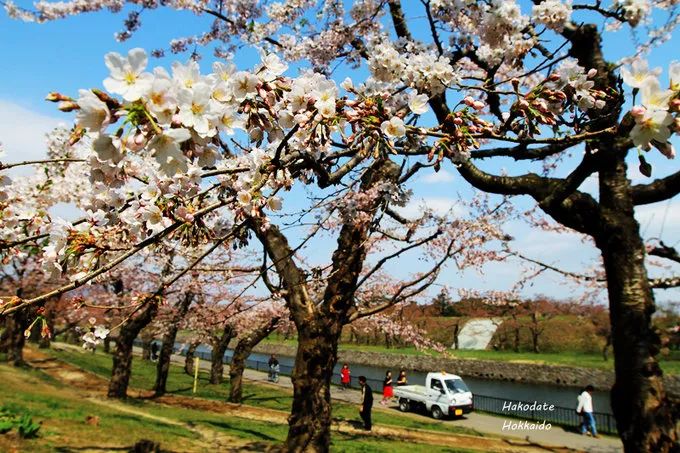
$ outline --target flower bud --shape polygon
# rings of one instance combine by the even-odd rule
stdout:
[[[475,101],[471,96],[467,96],[463,99],[463,103],[467,105],[468,106],[472,107]]]
[[[591,68],[587,73],[587,78],[590,78],[588,79],[595,77],[597,74],[597,69],[593,68]]]
[[[548,80],[554,82],[560,80],[560,75],[557,73],[553,73],[549,75]]]
[[[58,109],[61,111],[66,112],[70,112],[76,110],[80,108],[76,102],[70,101],[60,101],[58,105]]]
[[[484,109],[485,105],[485,103],[481,101],[474,101],[472,105],[473,108],[478,111]]]
[[[73,99],[60,93],[56,92],[51,92],[46,96],[45,100],[51,102],[68,101],[72,101]]]

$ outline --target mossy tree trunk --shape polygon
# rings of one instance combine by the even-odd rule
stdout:
[[[113,361],[112,376],[109,385],[108,392],[108,396],[112,398],[126,398],[129,381],[132,369],[133,349],[133,344],[135,339],[139,334],[143,328],[147,326],[153,319],[157,312],[158,307],[156,301],[149,301],[143,309],[135,316],[129,319],[121,325],[119,333],[116,339],[116,347],[113,356]]]
[[[272,332],[276,329],[278,323],[281,318],[275,317],[239,340],[236,345],[230,365],[229,373],[230,381],[230,392],[228,400],[233,403],[241,403],[243,390],[242,385],[244,371],[247,358],[251,353],[253,348],[268,336]]]
[[[179,329],[179,322],[187,313],[194,298],[193,294],[189,292],[185,294],[175,308],[175,311],[169,323],[170,324],[167,331],[163,337],[162,344],[159,353],[157,366],[156,379],[154,386],[155,395],[160,396],[166,393],[167,385],[167,381],[171,363],[171,359],[174,348],[177,333]]]

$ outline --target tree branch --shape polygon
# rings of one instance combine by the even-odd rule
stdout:
[[[680,191],[680,171],[663,178],[655,181],[649,184],[641,185],[636,185],[631,188],[634,205],[641,205],[653,203],[666,200],[675,197]]]

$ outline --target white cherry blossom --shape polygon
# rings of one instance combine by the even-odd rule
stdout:
[[[404,136],[406,132],[406,128],[402,119],[398,117],[392,117],[389,121],[384,121],[381,125],[381,129],[383,133],[389,137],[395,137],[395,138]]]
[[[423,94],[413,93],[409,98],[408,105],[410,110],[414,113],[420,115],[426,113],[429,109],[429,105],[428,103],[429,99],[427,95]]]
[[[103,83],[105,88],[112,93],[119,94],[127,101],[135,101],[141,97],[151,86],[153,75],[144,71],[147,65],[148,58],[145,51],[140,48],[136,48],[129,51],[126,59],[119,54],[115,52],[108,53],[105,57],[105,62],[110,71],[110,77],[106,78]]]
[[[181,149],[180,144],[190,139],[192,135],[188,129],[181,128],[175,129],[168,129],[157,135],[150,141],[148,148],[152,156],[155,158],[164,174],[171,176],[179,172],[185,172],[188,168],[187,160]]]
[[[650,149],[652,142],[656,141],[660,143],[666,143],[670,137],[671,133],[669,127],[673,122],[673,117],[667,111],[659,110],[646,110],[644,114],[636,119],[636,123],[630,134],[633,141],[634,145],[647,150]]]
[[[675,94],[672,90],[665,90],[661,89],[658,79],[654,78],[650,78],[645,81],[640,90],[641,98],[641,102],[647,109],[654,110],[669,110],[669,103]]]
[[[640,88],[650,79],[657,78],[661,72],[661,68],[649,69],[648,63],[645,59],[637,58],[631,63],[630,68],[625,66],[621,68],[621,75],[625,83],[632,88]]]
[[[93,132],[97,132],[107,126],[111,121],[111,117],[110,112],[106,104],[90,90],[81,90],[79,92],[79,97],[76,102],[80,108],[76,113],[76,120],[79,125]]]

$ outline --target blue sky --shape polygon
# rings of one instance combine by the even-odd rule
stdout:
[[[58,123],[71,121],[72,116],[56,111],[54,104],[42,101],[47,92],[55,90],[68,94],[76,94],[79,88],[99,87],[108,73],[103,63],[104,53],[111,51],[125,52],[134,47],[154,48],[166,47],[171,38],[205,30],[212,20],[207,17],[198,17],[191,13],[161,9],[144,15],[142,28],[127,42],[117,43],[113,34],[121,29],[124,14],[112,15],[108,12],[89,14],[40,25],[17,22],[0,13],[0,51],[3,56],[3,69],[0,73],[0,139],[6,146],[8,162],[44,155],[43,133]],[[520,222],[514,222],[506,226],[508,231],[515,239],[513,246],[527,255],[577,272],[591,264],[598,253],[591,245],[583,243],[578,236],[533,231]],[[449,166],[442,173],[423,175],[413,186],[415,193],[414,204],[408,208],[412,213],[419,202],[445,210],[454,205],[457,192],[469,197],[473,190]],[[489,265],[482,275],[467,271],[461,276],[450,269],[444,273],[441,283],[456,287],[505,290],[511,287],[518,275],[517,261]],[[654,237],[663,232],[662,239],[671,244],[680,242],[680,212],[675,201],[640,208],[638,217],[646,237]],[[542,293],[561,298],[569,296],[566,288],[559,285],[559,277],[547,273],[524,291],[527,295]],[[615,59],[627,54],[631,48],[631,39],[628,31],[620,31],[604,47],[608,57]],[[676,35],[670,42],[655,50],[650,59],[651,64],[665,67],[680,42]],[[407,17],[414,18],[415,37],[427,32],[426,21],[420,10],[420,2],[405,2]],[[677,170],[677,162],[666,160],[653,153],[649,156],[657,175],[664,175]],[[516,166],[510,159],[484,165],[486,169],[497,171],[503,169],[512,174],[527,168]],[[236,63],[241,68],[251,67],[257,60],[257,53],[252,50],[237,52]],[[409,270],[416,270],[417,261],[396,264],[390,269],[400,275]],[[680,292],[674,290],[656,293],[659,300],[676,299]],[[152,60],[151,64],[169,66],[171,62],[185,57],[170,55],[162,60]],[[203,51],[202,69],[207,72],[213,59],[209,51]],[[330,248],[314,248],[320,252],[319,261],[330,254]],[[636,182],[646,182],[634,169],[630,174]],[[350,73],[339,71],[334,75],[338,82]],[[526,208],[532,204],[527,200],[518,199],[518,206]],[[585,184],[593,191],[596,187],[596,181],[592,180]],[[365,68],[350,75],[360,78]],[[566,165],[564,172],[568,171],[572,165]],[[18,1],[25,6],[31,3]]]

